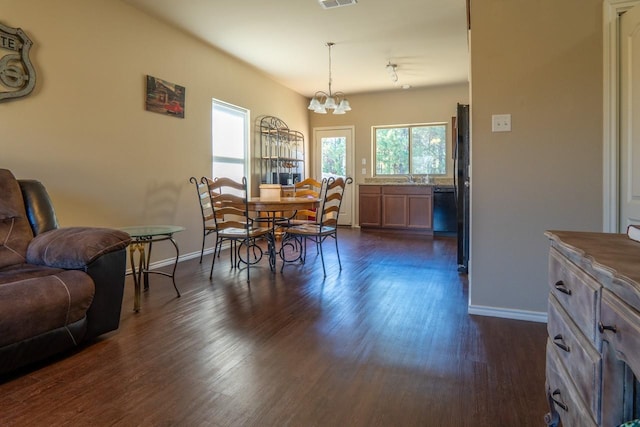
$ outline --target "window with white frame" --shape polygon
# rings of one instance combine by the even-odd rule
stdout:
[[[248,165],[249,129],[249,110],[214,99],[212,99],[212,177],[227,177],[241,182],[242,177],[247,176]]]
[[[375,176],[402,175],[445,175],[447,159],[447,123],[433,123],[431,124],[422,124],[395,126],[379,126],[373,128],[375,163]]]

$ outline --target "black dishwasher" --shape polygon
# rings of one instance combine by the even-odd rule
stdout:
[[[457,218],[456,211],[455,190],[453,186],[441,185],[443,186],[435,186],[433,190],[434,203],[433,220],[433,225],[434,233],[442,235],[455,235],[457,231]]]

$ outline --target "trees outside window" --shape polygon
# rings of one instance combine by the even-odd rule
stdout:
[[[390,175],[446,175],[447,144],[446,123],[438,123],[436,124],[428,124],[397,126],[374,127],[375,174],[379,176]]]

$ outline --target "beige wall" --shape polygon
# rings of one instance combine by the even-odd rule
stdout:
[[[0,119],[2,159],[1,167],[11,169],[17,177],[40,179],[46,186],[55,204],[60,223],[64,226],[78,225],[121,226],[147,223],[184,225],[188,230],[176,236],[183,254],[199,251],[201,237],[201,220],[194,189],[188,181],[190,176],[211,175],[211,99],[215,98],[250,109],[252,123],[261,115],[275,115],[286,121],[290,127],[306,132],[308,128],[307,100],[240,62],[118,1],[108,0],[0,0],[1,23],[22,28],[34,42],[31,57],[37,71],[37,88],[28,98],[0,104]],[[147,74],[186,86],[186,119],[179,119],[144,111],[145,78]],[[154,250],[159,260],[170,256],[172,252],[159,245]]]
[[[337,115],[329,114],[323,115],[310,112],[310,134],[313,139],[313,128],[317,128],[337,126],[353,126],[355,130],[354,159],[355,169],[352,173],[355,183],[354,224],[358,224],[357,184],[364,183],[364,179],[372,177],[372,137],[371,130],[373,126],[402,124],[444,122],[448,123],[448,136],[451,140],[451,118],[456,115],[456,109],[457,103],[469,103],[469,85],[465,83],[440,87],[404,90],[397,90],[364,94],[349,95],[348,98],[353,110],[344,115]],[[447,177],[453,177],[453,162],[451,156],[452,145],[449,140],[448,151]],[[367,159],[367,175],[361,175],[361,158]],[[319,175],[315,169],[313,157],[311,163],[312,174]]]
[[[471,4],[472,166],[472,225],[470,305],[474,308],[491,307],[546,312],[548,243],[543,234],[546,229],[602,231],[602,0],[511,0],[473,0]],[[512,133],[491,133],[491,114],[512,114]]]

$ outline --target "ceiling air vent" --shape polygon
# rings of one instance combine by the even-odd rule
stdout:
[[[356,4],[358,0],[318,0],[319,4],[325,9],[328,9]]]

